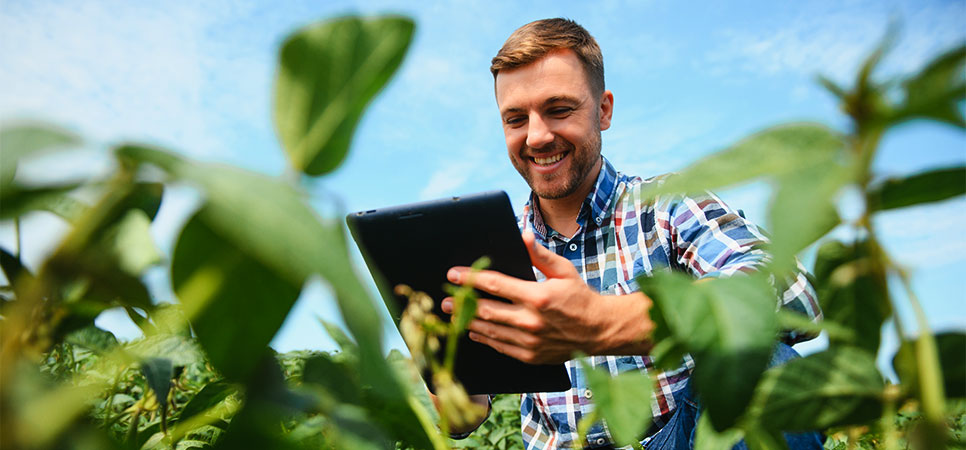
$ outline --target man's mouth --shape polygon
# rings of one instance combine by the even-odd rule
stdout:
[[[563,152],[547,157],[530,157],[531,160],[538,165],[544,166],[548,166],[553,164],[559,161],[565,157],[568,152]]]

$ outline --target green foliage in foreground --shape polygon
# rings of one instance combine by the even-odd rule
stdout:
[[[447,344],[444,362],[434,360],[433,338],[461,332],[475,309],[472,297],[449,324],[421,316],[410,321],[424,345],[413,346],[421,367],[395,353],[384,357],[379,309],[351,267],[341,220],[319,217],[302,185],[336,168],[344,158],[364,109],[401,63],[414,31],[412,21],[397,17],[365,19],[349,17],[312,25],[293,34],[281,47],[275,93],[275,124],[292,173],[280,179],[236,168],[192,161],[171,151],[130,142],[112,147],[116,168],[105,178],[29,184],[17,177],[17,166],[38,154],[71,151],[85,139],[49,123],[23,123],[0,126],[0,220],[11,223],[18,237],[16,247],[0,249],[0,265],[9,284],[0,288],[0,447],[33,449],[290,448],[378,449],[521,448],[517,396],[498,396],[490,419],[471,439],[452,443],[436,425],[470,413],[466,394],[450,376],[454,347]],[[666,179],[647,195],[674,195],[762,180],[774,187],[769,219],[771,260],[756,274],[698,283],[671,272],[638,281],[654,302],[654,358],[659,367],[673,367],[686,352],[698,362],[693,380],[704,411],[696,439],[702,448],[728,448],[742,437],[754,449],[782,448],[781,430],[823,430],[832,434],[828,448],[940,448],[963,445],[964,332],[932,333],[909,283],[909,273],[879,246],[873,218],[877,213],[962,196],[966,190],[966,167],[946,167],[884,180],[871,171],[880,139],[891,128],[912,119],[937,121],[963,130],[965,47],[950,50],[899,83],[879,83],[872,75],[887,46],[869,56],[850,89],[820,80],[840,101],[853,124],[847,135],[815,123],[781,124],[756,133]],[[268,346],[308,280],[319,276],[330,284],[348,331],[322,324],[342,349],[339,353],[297,352],[278,356]],[[588,374],[599,408],[579,429],[603,419],[619,444],[635,444],[648,423],[650,407],[631,408],[627,400],[647,398],[654,382],[639,373],[616,377],[594,372]],[[816,325],[793,313],[775,313],[774,296],[801,250],[820,243],[813,274],[826,321]],[[162,261],[149,229],[169,186],[196,187],[204,201],[179,232],[171,261]],[[26,268],[20,257],[19,228],[22,215],[52,212],[71,227],[40,267]],[[780,332],[815,333],[825,330],[830,338],[830,349],[766,371],[769,352]],[[903,344],[893,360],[900,384],[887,383],[874,364],[883,322],[894,321]],[[108,308],[123,308],[145,337],[125,344],[93,323]],[[178,307],[153,299],[141,279],[147,269],[159,266],[170,273]],[[903,331],[889,286],[904,286],[918,326],[917,335]],[[439,398],[445,416],[438,417],[418,373],[428,365],[449,388]],[[858,220],[842,221],[835,204],[844,190],[858,191],[865,202]],[[837,226],[848,240],[825,238]]]

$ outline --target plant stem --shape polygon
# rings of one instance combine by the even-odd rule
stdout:
[[[916,295],[912,289],[908,274],[903,270],[898,268],[896,270],[900,278],[916,317],[919,333],[915,346],[915,352],[918,372],[919,392],[923,416],[926,422],[937,432],[943,432],[944,428],[945,402],[945,397],[943,381],[936,343],[931,331],[924,311]]]
[[[881,420],[882,433],[884,437],[883,450],[899,450],[899,437],[895,422],[896,408],[897,402],[901,396],[901,391],[899,385],[888,384],[883,394],[883,401],[884,405]]]
[[[21,239],[20,218],[16,217],[14,220],[14,230],[16,238],[15,247],[15,255],[19,260],[21,256]],[[12,284],[15,280],[8,280],[8,282]]]

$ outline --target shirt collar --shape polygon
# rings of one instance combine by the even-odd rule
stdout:
[[[610,210],[610,204],[617,186],[618,173],[614,167],[605,157],[601,156],[602,160],[602,165],[593,189],[584,200],[576,219],[579,226],[583,228],[587,225],[588,219],[599,225],[606,220]],[[547,227],[538,208],[532,206],[536,204],[535,195],[532,191],[525,208],[528,213],[528,220],[533,226],[533,230],[547,238]]]

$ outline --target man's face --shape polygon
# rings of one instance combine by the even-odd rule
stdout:
[[[553,52],[529,65],[499,72],[496,78],[496,97],[502,120],[508,152],[512,163],[539,198],[560,199],[575,195],[585,195],[592,185],[600,167],[601,131],[609,128],[613,102],[613,95],[607,90],[600,98],[592,93],[585,72],[576,54],[569,49]]]

